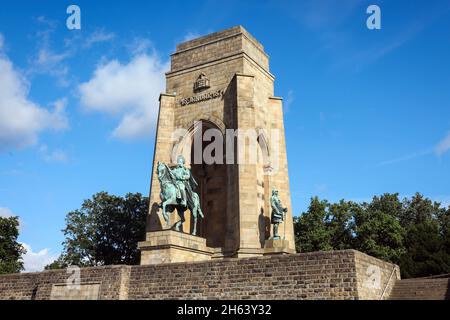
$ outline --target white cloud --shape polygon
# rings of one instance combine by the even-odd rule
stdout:
[[[53,52],[48,48],[41,48],[37,57],[37,61],[36,62],[41,66],[47,68],[51,68],[55,66],[65,60],[69,55],[67,52],[65,53],[58,54]]]
[[[410,160],[427,155],[432,154],[432,150],[428,149],[417,152],[415,152],[413,153],[404,155],[400,157],[384,161],[381,162],[377,164],[377,167],[380,166],[390,165],[395,163],[402,162]]]
[[[314,185],[314,189],[317,193],[321,194],[325,193],[328,189],[328,185],[324,183],[318,183]]]
[[[182,42],[186,42],[200,37],[201,35],[199,33],[195,32],[189,32],[185,34],[183,38]]]
[[[75,52],[75,47],[64,48],[63,50],[56,49],[52,41],[52,35],[56,32],[59,22],[55,20],[48,19],[44,16],[41,16],[36,19],[39,27],[35,34],[37,45],[36,53],[30,58],[30,66],[27,71],[28,76],[32,76],[36,74],[48,75],[56,79],[58,85],[62,87],[68,87],[71,83],[69,66],[67,62],[68,59],[74,56]]]
[[[450,149],[450,132],[449,132],[446,137],[445,137],[439,142],[435,148],[435,152],[437,156],[440,156],[446,152]]]
[[[127,64],[123,64],[116,60],[109,61],[98,66],[90,80],[81,84],[79,88],[81,103],[87,110],[96,111],[120,116],[121,120],[112,133],[114,137],[125,139],[141,138],[148,135],[154,127],[158,111],[158,96],[164,89],[164,74],[168,69],[168,63],[164,63],[154,54],[141,53],[134,56]]]
[[[0,207],[0,217],[6,218],[14,216],[13,212],[8,208],[2,207]]]
[[[400,162],[408,161],[416,158],[429,155],[434,153],[435,155],[439,157],[445,153],[450,149],[450,131],[435,147],[404,155],[400,157],[380,162],[375,166],[383,166],[392,164]]]
[[[153,44],[152,43],[149,39],[140,37],[135,37],[126,47],[133,56],[137,56],[146,53],[153,48]]]
[[[42,158],[45,162],[59,162],[66,163],[70,160],[68,156],[64,151],[60,150],[56,150],[50,151],[47,146],[48,145],[43,145],[39,147],[39,152]]]
[[[43,45],[38,51],[37,55],[32,62],[31,68],[29,68],[28,73],[29,75],[38,74],[44,74],[49,75],[53,77],[57,80],[57,84],[62,87],[67,87],[70,85],[69,74],[69,67],[65,61],[71,56],[71,52],[67,51],[60,53],[55,52],[49,46]]]
[[[32,249],[31,246],[25,243],[22,243],[27,252],[22,256],[23,259],[25,272],[36,272],[44,270],[45,266],[51,263],[58,258],[58,254],[52,254],[49,249],[45,248],[35,253]]]
[[[90,35],[86,40],[83,46],[87,48],[88,48],[97,43],[105,42],[109,42],[115,38],[115,34],[111,32],[106,32],[102,30],[97,30],[90,34]]]
[[[12,148],[22,148],[36,143],[39,133],[48,129],[65,129],[68,125],[68,121],[64,113],[64,108],[60,106],[55,106],[54,110],[50,111],[29,100],[28,96],[30,85],[23,75],[15,69],[12,62],[4,55],[0,55],[0,152]]]

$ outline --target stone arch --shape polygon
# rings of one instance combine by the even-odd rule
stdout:
[[[224,122],[219,118],[211,114],[209,114],[205,116],[200,118],[200,121],[207,121],[211,123],[215,126],[221,131],[224,136],[226,132],[226,126]]]
[[[259,215],[258,220],[258,231],[261,248],[264,248],[265,242],[270,236],[270,229],[271,225],[270,220],[270,206],[269,202],[270,196],[270,186],[271,162],[271,156],[269,144],[265,130],[258,128],[257,130],[258,156],[258,160],[256,166],[257,186],[256,184],[257,192],[257,207]]]
[[[225,137],[226,130],[226,126],[224,122],[216,116],[212,115],[208,115],[204,117],[198,117],[196,121],[188,126],[179,129],[180,131],[180,135],[178,141],[175,141],[173,147],[172,146],[171,162],[175,164],[178,155],[183,155],[186,161],[189,166],[191,162],[191,153],[194,136],[200,129],[198,125],[195,124],[201,123],[217,129],[222,133],[223,137]]]
[[[262,163],[265,170],[271,166],[271,158],[270,149],[267,137],[267,136],[264,129],[258,128],[257,131],[257,141],[260,148],[261,155],[262,159]]]
[[[173,162],[179,155],[183,155],[186,160],[186,164],[191,170],[193,176],[198,184],[197,192],[200,198],[201,205],[205,218],[199,221],[198,230],[198,235],[205,238],[207,246],[212,247],[224,247],[225,243],[227,215],[227,199],[228,191],[227,184],[228,180],[227,171],[227,166],[224,162],[216,164],[205,164],[202,157],[201,163],[195,163],[193,158],[194,138],[196,134],[204,135],[205,129],[218,129],[223,136],[226,131],[225,124],[219,119],[213,116],[198,118],[198,120],[187,128],[183,128],[184,134],[174,146],[171,157]],[[201,147],[202,155],[204,149],[210,142],[202,142]],[[225,153],[225,144],[223,148]],[[225,138],[222,142],[225,143]]]

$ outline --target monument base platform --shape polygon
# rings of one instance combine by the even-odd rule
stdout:
[[[240,248],[234,252],[224,252],[222,248],[214,248],[206,246],[206,239],[198,236],[194,236],[190,234],[172,230],[155,231],[147,232],[145,241],[138,243],[138,247],[141,252],[141,265],[146,265],[168,263],[188,262],[205,261],[213,259],[236,258],[247,258],[267,255],[290,254],[295,254],[296,252],[290,248],[288,240],[278,239],[272,239],[266,240],[264,248]]]
[[[295,250],[289,249],[289,243],[287,240],[279,239],[269,239],[265,241],[264,255],[283,254],[293,254],[297,252],[293,251]]]
[[[79,289],[71,289],[72,284],[67,282],[72,273],[64,269],[32,273],[0,275],[0,299],[26,299],[30,300],[77,299],[128,300],[145,299],[319,299],[387,299],[400,274],[397,266],[354,250],[271,255],[249,258],[212,259],[208,261],[132,266],[108,266],[81,268]],[[166,240],[175,241],[181,236],[175,232],[154,233],[147,247],[153,248],[153,243],[160,243]]]
[[[172,230],[164,230],[160,231],[147,232],[145,241],[137,243],[141,253],[141,265],[195,261],[201,261],[210,260],[214,252],[214,249],[206,246],[206,239],[200,237],[185,233]]]

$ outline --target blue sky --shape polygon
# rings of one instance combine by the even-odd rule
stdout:
[[[417,191],[446,205],[450,203],[450,1],[312,1],[226,1],[166,1],[160,4],[144,1],[17,1],[0,4],[0,214],[21,216],[21,240],[29,250],[26,260],[27,270],[37,270],[57,256],[62,248],[64,220],[66,212],[79,208],[83,200],[102,190],[121,195],[131,191],[148,194],[154,139],[154,120],[157,110],[158,93],[164,89],[163,72],[167,70],[169,57],[178,42],[240,24],[262,42],[271,60],[271,71],[276,76],[275,95],[284,97],[285,121],[293,210],[296,215],[307,208],[310,197],[315,195],[334,201],[342,199],[362,201],[385,192],[398,192],[402,196],[410,196]],[[67,30],[66,25],[66,7],[75,3],[81,8],[82,30]],[[382,30],[368,30],[366,9],[372,3],[381,7]]]

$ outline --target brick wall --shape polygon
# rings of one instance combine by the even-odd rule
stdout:
[[[67,279],[71,274],[67,273],[66,270],[50,270],[45,272],[4,275],[0,275],[0,299],[4,300],[8,299],[19,300],[49,300],[51,296],[52,288],[54,284],[65,284]],[[86,284],[99,283],[100,287],[98,299],[114,300],[120,297],[126,297],[126,287],[123,286],[122,278],[126,278],[129,267],[125,266],[108,266],[104,267],[82,268],[80,273],[81,279],[81,284]],[[78,295],[82,297],[82,292]]]
[[[395,266],[353,250],[306,253],[238,259],[230,259],[202,262],[179,263],[143,266],[110,266],[81,269],[81,283],[100,283],[98,299],[379,299],[389,276]],[[39,272],[0,276],[0,299],[50,299],[53,284],[65,283],[68,275],[65,270]],[[375,268],[379,268],[381,279],[380,287],[370,285]],[[385,294],[388,298],[390,287]]]

